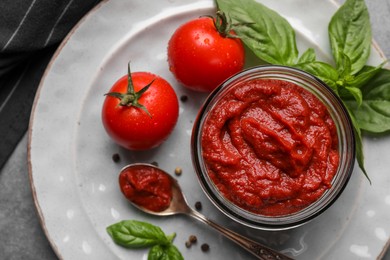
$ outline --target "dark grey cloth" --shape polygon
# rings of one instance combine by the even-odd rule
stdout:
[[[48,63],[59,44],[77,22],[93,7],[101,0],[0,0],[0,7],[0,170],[27,129],[34,96],[42,76]]]

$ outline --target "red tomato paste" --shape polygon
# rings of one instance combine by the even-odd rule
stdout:
[[[140,206],[155,212],[159,212],[164,210],[169,207],[172,197],[172,183],[170,178],[162,171],[157,168],[150,167],[139,165],[127,168],[120,173],[119,179],[120,187],[122,192],[127,199]]]
[[[205,122],[201,139],[204,160],[210,177],[224,197],[245,210],[255,213],[268,216],[279,216],[294,213],[306,207],[318,199],[330,186],[339,164],[338,139],[335,125],[325,105],[316,97],[306,90],[290,82],[280,80],[262,79],[254,79],[230,90],[211,110]]]

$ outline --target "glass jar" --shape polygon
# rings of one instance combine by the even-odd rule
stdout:
[[[191,151],[193,164],[202,188],[207,196],[219,210],[235,221],[244,225],[259,229],[268,230],[279,230],[292,228],[306,223],[319,215],[334,203],[344,189],[350,177],[353,170],[355,159],[355,142],[352,124],[348,113],[342,102],[326,84],[315,77],[303,71],[289,67],[268,65],[255,67],[245,70],[235,75],[228,79],[215,89],[208,97],[201,108],[194,123],[191,141]],[[258,79],[270,79],[291,82],[313,94],[320,101],[324,104],[333,120],[337,132],[339,161],[336,173],[331,182],[331,187],[325,191],[322,195],[311,204],[294,213],[272,216],[254,213],[245,209],[226,199],[210,177],[203,155],[202,140],[202,136],[205,124],[213,109],[230,90],[236,89],[246,83]]]

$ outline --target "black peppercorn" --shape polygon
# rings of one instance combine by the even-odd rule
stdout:
[[[120,160],[120,155],[117,153],[116,153],[112,155],[112,160],[115,162],[119,162]]]
[[[209,251],[209,247],[210,248],[208,244],[206,243],[205,243],[201,245],[201,249],[204,253],[205,252]]]
[[[197,201],[195,204],[195,206],[196,210],[200,211],[202,209],[202,205],[200,201]]]

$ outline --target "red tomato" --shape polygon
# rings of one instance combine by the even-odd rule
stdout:
[[[210,92],[226,79],[244,68],[245,54],[243,45],[240,39],[234,38],[224,37],[217,29],[212,18],[208,17],[203,17],[188,22],[179,27],[172,36],[168,44],[168,58],[169,68],[179,82],[189,88],[197,91]]]
[[[135,93],[139,91],[146,86],[151,83],[150,87],[143,93],[140,96],[138,100],[129,105],[120,105],[121,100],[117,96],[107,94],[102,109],[102,120],[104,127],[108,134],[116,143],[125,148],[132,150],[143,150],[153,148],[159,145],[168,138],[174,127],[177,121],[179,108],[177,96],[170,84],[162,78],[153,74],[146,72],[136,72],[131,74],[133,84]],[[116,82],[111,88],[110,93],[125,94],[128,89],[128,77],[126,74]]]

